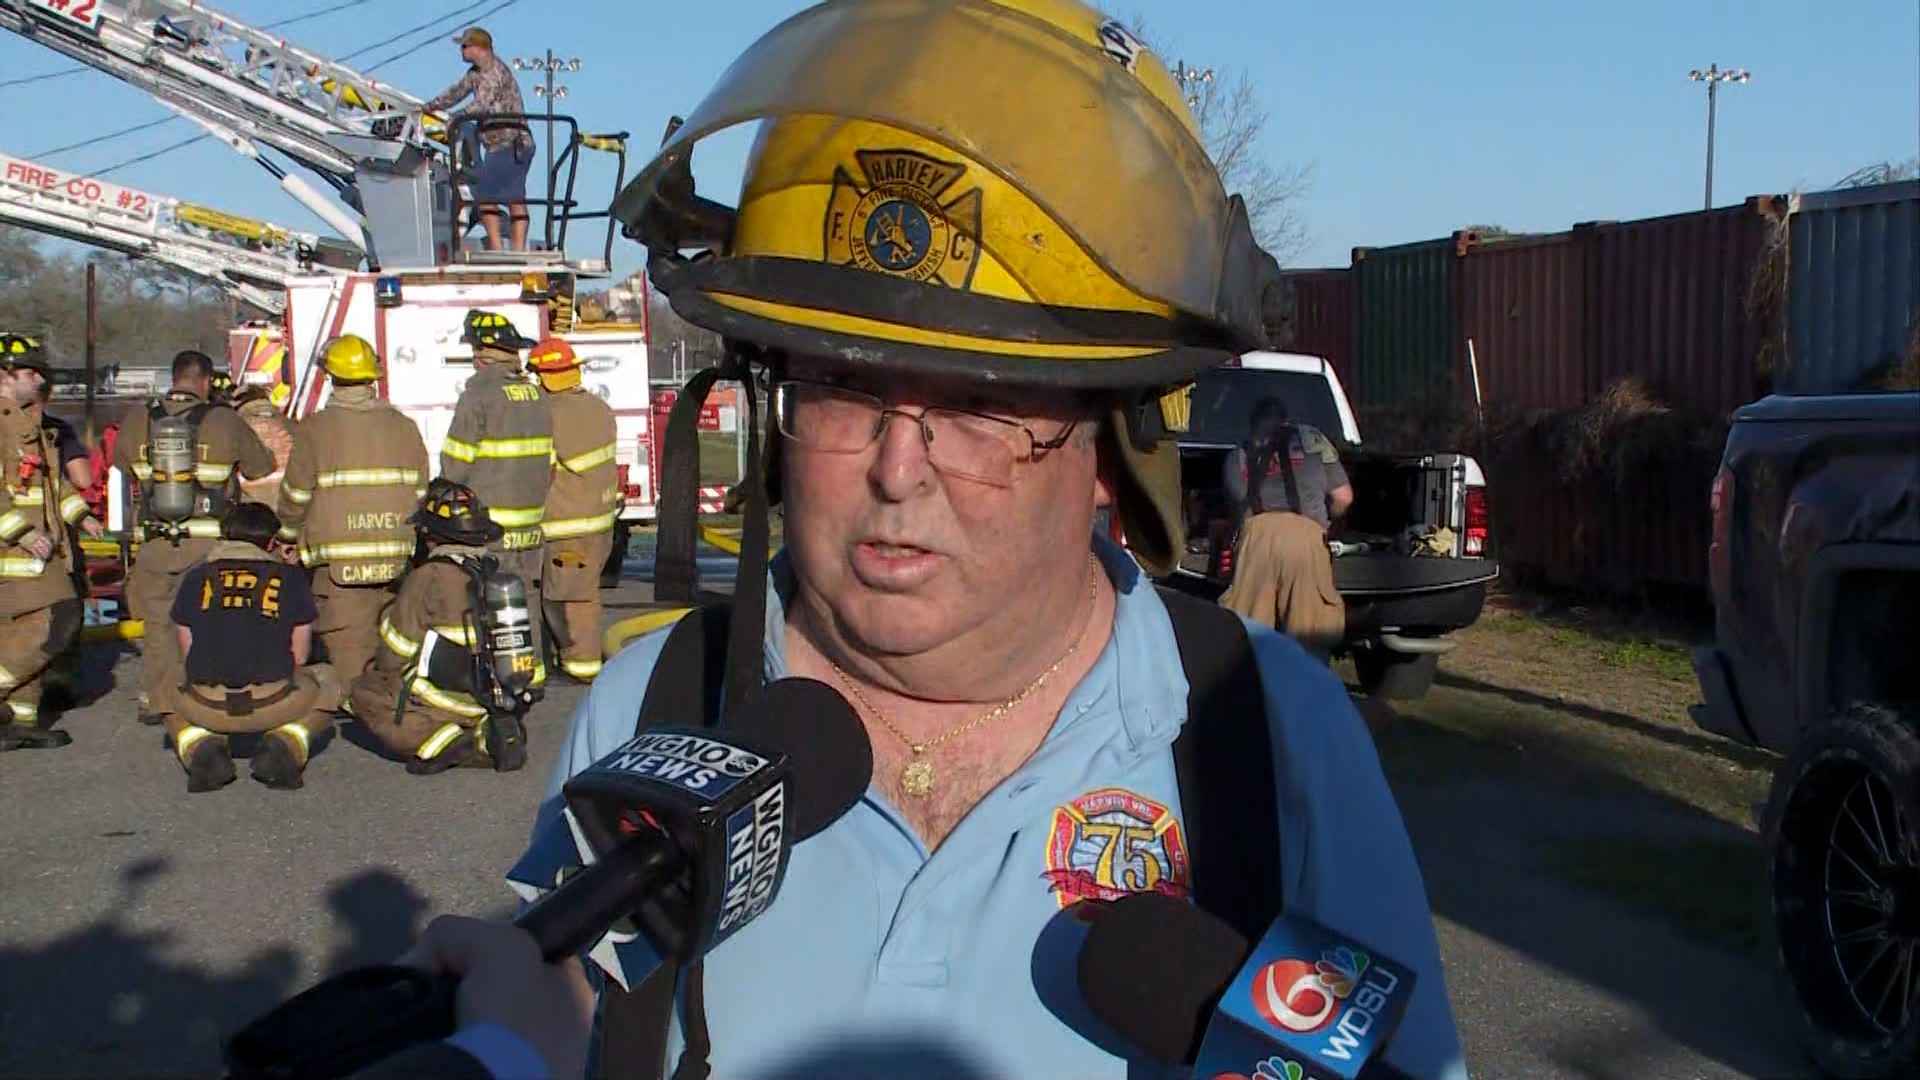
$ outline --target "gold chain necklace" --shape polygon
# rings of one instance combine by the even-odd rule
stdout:
[[[828,659],[829,666],[864,709],[888,731],[910,748],[912,758],[902,771],[899,781],[900,791],[912,798],[923,798],[930,794],[934,785],[934,771],[927,753],[949,740],[1008,714],[1039,689],[1074,655],[1092,624],[1097,605],[1098,565],[1096,560],[1090,567],[1089,582],[1090,612],[1079,634],[1065,652],[1030,684],[1008,700],[930,741],[917,743],[891,723],[837,664]]]

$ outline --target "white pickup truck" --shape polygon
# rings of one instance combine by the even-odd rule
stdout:
[[[1190,428],[1180,441],[1189,540],[1185,559],[1165,584],[1216,598],[1231,582],[1234,517],[1224,486],[1224,457],[1247,438],[1250,407],[1263,396],[1283,400],[1293,421],[1318,427],[1338,448],[1355,495],[1351,508],[1329,533],[1335,584],[1346,605],[1346,635],[1336,652],[1353,656],[1362,689],[1373,696],[1419,698],[1431,684],[1439,656],[1456,645],[1446,634],[1473,624],[1483,608],[1487,584],[1499,576],[1490,528],[1485,477],[1478,462],[1462,453],[1383,454],[1364,450],[1354,413],[1333,367],[1322,357],[1257,351],[1201,376],[1193,390]]]

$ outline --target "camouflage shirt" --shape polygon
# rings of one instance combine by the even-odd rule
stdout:
[[[455,84],[425,104],[428,111],[439,112],[470,95],[475,99],[472,108],[456,111],[450,119],[526,113],[523,97],[511,70],[498,56],[490,55],[475,63]],[[494,149],[504,147],[519,139],[531,148],[533,138],[525,126],[500,126],[481,127],[479,139],[487,148]]]

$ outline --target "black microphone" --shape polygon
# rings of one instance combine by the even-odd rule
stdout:
[[[1114,1032],[1161,1063],[1192,1066],[1196,1080],[1403,1080],[1405,1074],[1377,1059],[1411,999],[1414,978],[1410,969],[1297,914],[1282,914],[1256,947],[1225,922],[1177,897],[1139,892],[1104,906],[1093,922],[1077,959],[1077,983],[1088,1009]]]
[[[683,961],[703,955],[767,909],[783,879],[791,846],[825,829],[858,802],[872,780],[872,751],[863,726],[845,698],[821,682],[791,677],[768,685],[758,702],[720,728],[655,728],[644,731],[564,784],[565,807],[594,857],[515,918],[551,962],[579,953],[610,933],[643,933],[659,955]],[[336,1080],[413,1044],[452,1035],[458,978],[398,964],[359,969],[325,980],[257,1019],[226,1043],[227,1076],[237,1079]]]

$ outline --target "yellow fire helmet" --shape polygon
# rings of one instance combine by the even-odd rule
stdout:
[[[327,343],[322,352],[322,364],[329,377],[339,383],[364,383],[379,379],[383,373],[379,358],[373,346],[363,338],[352,334],[346,334],[335,338]]]
[[[787,352],[830,356],[858,365],[1113,394],[1119,455],[1134,486],[1118,507],[1130,544],[1150,569],[1169,569],[1185,543],[1172,438],[1185,424],[1185,387],[1199,373],[1267,343],[1263,311],[1279,298],[1278,265],[1255,244],[1242,200],[1226,194],[1179,87],[1164,63],[1123,26],[1076,0],[828,0],[778,24],[736,60],[613,205],[626,234],[648,245],[650,278],[682,316],[773,362]],[[690,157],[697,141],[721,129],[764,120],[750,154],[737,210],[694,194]]]

